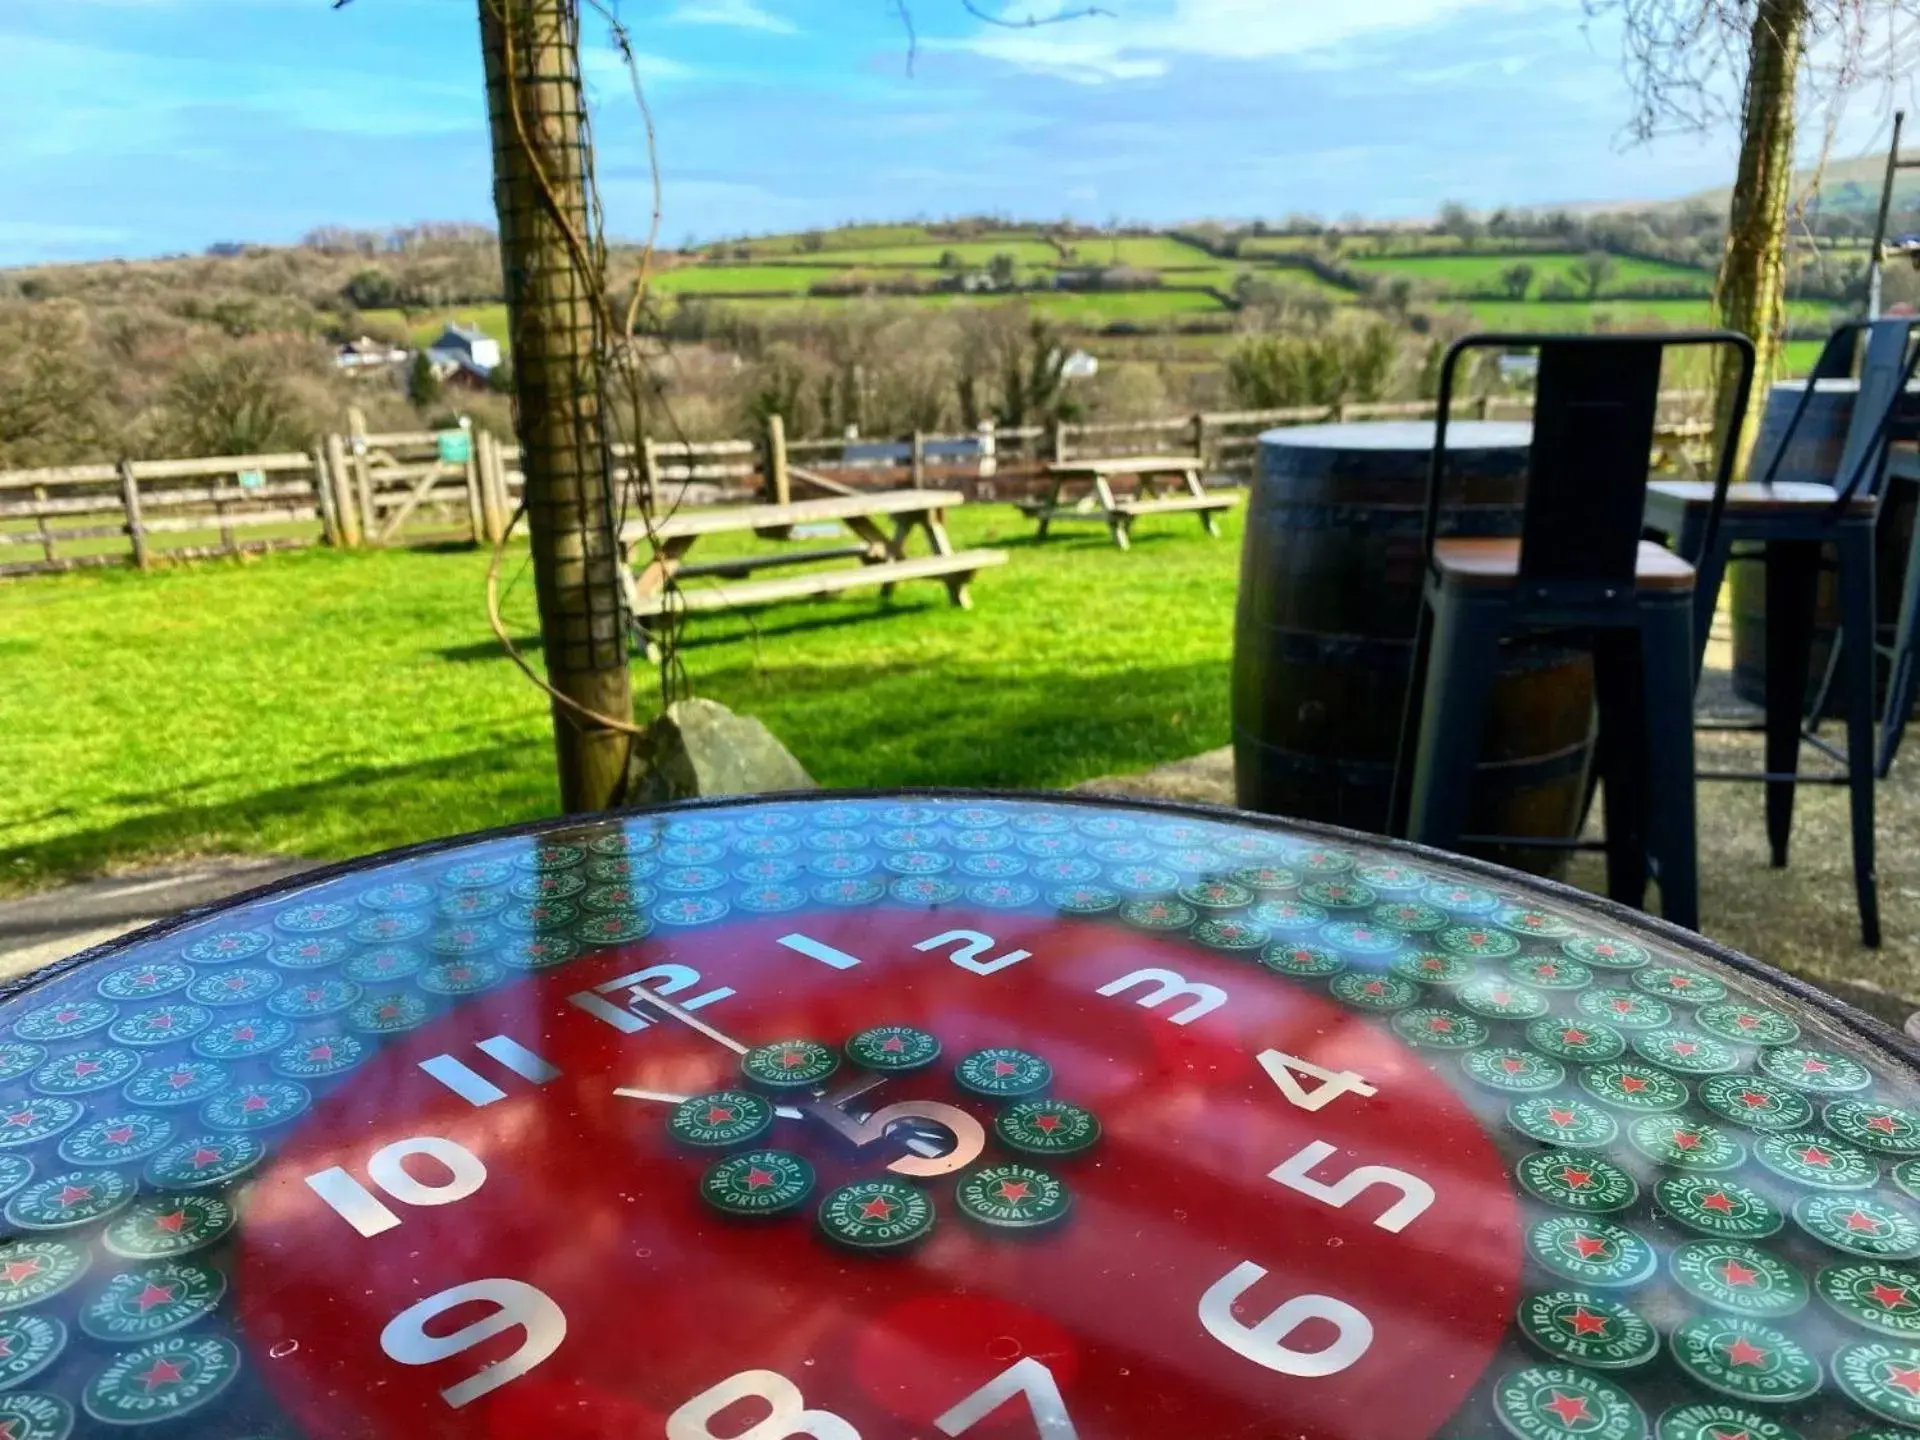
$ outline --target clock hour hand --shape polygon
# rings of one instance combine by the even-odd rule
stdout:
[[[745,1055],[750,1047],[714,1028],[687,1010],[666,999],[657,993],[642,986],[635,986],[629,994],[629,1006],[640,1004],[650,1006],[666,1016],[688,1027],[739,1055]]]

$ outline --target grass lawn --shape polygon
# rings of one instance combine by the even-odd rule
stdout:
[[[1648,322],[1670,327],[1705,326],[1711,321],[1707,299],[1642,300],[1546,302],[1473,301],[1462,304],[1477,324],[1506,329],[1581,331],[1591,329],[1594,316],[1604,315],[1617,329]],[[1827,301],[1789,300],[1788,308],[1791,319],[1818,324],[1826,323],[1836,307]]]
[[[878,263],[936,266],[943,255],[952,252],[966,265],[984,267],[997,255],[1010,254],[1023,266],[1053,267],[1061,263],[1059,252],[1050,243],[1028,236],[999,239],[886,245],[841,246],[810,253],[801,257],[844,266]]]
[[[229,851],[337,857],[554,812],[547,705],[500,653],[483,620],[484,555],[457,551],[309,552],[249,562],[213,562],[143,575],[117,569],[0,585],[0,775],[0,889],[31,887],[137,860]],[[904,585],[890,607],[871,594],[691,621],[685,661],[698,693],[764,719],[822,783],[1056,786],[1190,755],[1228,740],[1228,671],[1239,531],[1208,541],[1187,516],[1143,521],[1129,556],[1090,527],[1036,549],[1029,524],[1007,506],[975,506],[953,515],[956,543],[1007,547],[1012,561],[978,580],[973,613],[951,609],[939,585]],[[533,633],[530,577],[509,591],[506,610],[517,635]]]
[[[1402,275],[1440,287],[1447,294],[1501,289],[1501,274],[1516,264],[1526,262],[1536,271],[1528,294],[1537,295],[1542,286],[1557,275],[1573,284],[1571,269],[1583,257],[1566,252],[1522,252],[1503,255],[1445,255],[1353,257],[1349,262],[1355,270]],[[1684,281],[1695,284],[1703,297],[1711,291],[1712,275],[1693,267],[1634,257],[1614,256],[1615,276],[1602,290],[1601,296],[1646,283]]]
[[[852,272],[850,267],[836,264],[810,265],[703,265],[678,267],[652,276],[648,284],[652,292],[662,295],[700,294],[718,292],[785,294],[802,294],[812,284]],[[874,272],[875,281],[884,278],[880,272]]]

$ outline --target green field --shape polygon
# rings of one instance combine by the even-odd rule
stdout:
[[[385,328],[403,331],[412,344],[424,346],[437,339],[448,323],[476,325],[486,334],[500,342],[504,350],[510,346],[506,307],[503,302],[406,312],[396,309],[371,309],[361,312],[364,319]]]
[[[1614,329],[1650,324],[1674,328],[1708,325],[1712,316],[1706,299],[1694,299],[1603,301],[1593,305],[1583,301],[1558,302],[1532,301],[1521,302],[1487,301],[1461,302],[1451,308],[1468,311],[1476,324],[1508,330],[1581,331],[1592,329],[1595,317],[1603,317]],[[1789,315],[1794,321],[1815,324],[1825,323],[1834,307],[1826,301],[1789,301]]]
[[[310,551],[250,564],[218,562],[156,572],[104,571],[34,579],[11,586],[0,609],[0,654],[13,723],[1,732],[0,888],[20,889],[139,860],[230,851],[332,858],[555,812],[547,704],[503,656],[487,630],[481,598],[486,556],[467,551]],[[1118,553],[1096,529],[1034,548],[1031,525],[1007,506],[968,506],[951,516],[957,544],[1007,547],[1012,561],[978,580],[972,613],[952,609],[939,585],[903,585],[891,605],[870,594],[740,614],[690,616],[684,658],[697,693],[764,719],[823,784],[1055,786],[1182,757],[1225,742],[1238,527],[1208,541],[1185,516],[1143,521],[1132,554]],[[531,586],[514,554],[505,610],[517,636],[535,632]],[[1152,646],[1143,648],[1140,615],[1153,615]]]
[[[1544,285],[1557,276],[1574,285],[1572,268],[1582,257],[1560,252],[1520,252],[1506,255],[1448,255],[1357,257],[1347,263],[1362,273],[1401,275],[1433,286],[1443,294],[1484,293],[1503,289],[1501,274],[1516,264],[1527,263],[1536,271],[1527,295],[1537,297]],[[1691,267],[1635,257],[1614,256],[1615,276],[1601,290],[1601,297],[1638,286],[1684,281],[1697,286],[1702,297],[1710,292],[1712,277],[1707,272]]]
[[[829,265],[812,266],[788,265],[681,266],[649,277],[649,292],[661,295],[724,293],[800,294],[813,284],[841,277],[863,276],[876,284],[890,278],[899,279],[898,272],[860,272],[849,266]],[[938,275],[938,271],[927,271],[929,279]]]

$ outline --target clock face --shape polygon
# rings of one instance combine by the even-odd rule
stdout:
[[[670,1437],[677,1440],[1280,1435],[1326,1440],[1479,1435],[1685,1440],[1898,1433],[1920,1415],[1920,1121],[1910,1073],[1884,1052],[1760,980],[1494,871],[1146,806],[922,798],[764,802],[566,826],[414,856],[257,900],[95,960],[0,1007],[0,1438],[26,1440],[162,1426],[156,1435]]]

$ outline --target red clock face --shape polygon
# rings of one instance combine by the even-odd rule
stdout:
[[[738,1440],[1161,1440],[1248,1435],[1347,1440],[1513,1435],[1525,1440],[1823,1440],[1920,1431],[1920,1092],[1902,1060],[1742,968],[1511,875],[1365,843],[1136,805],[927,797],[762,802],[563,825],[396,858],[247,901],[93,958],[0,1002],[0,1440],[166,1436]]]
[[[421,1435],[457,1429],[442,1392],[495,1364],[510,1369],[557,1340],[552,1354],[471,1406],[557,1436],[647,1432],[680,1411],[679,1434],[729,1436],[794,1392],[864,1435],[918,1434],[1011,1374],[1056,1393],[1082,1436],[1256,1432],[1278,1414],[1303,1438],[1430,1434],[1485,1368],[1512,1311],[1521,1254],[1516,1213],[1500,1157],[1461,1102],[1391,1033],[1247,965],[1095,922],[945,907],[937,915],[889,907],[742,923],[639,943],[486,997],[388,1049],[318,1108],[255,1188],[238,1280],[255,1343],[298,1345],[269,1371],[283,1400],[314,1430]],[[904,1026],[939,1038],[940,1058],[905,1074],[841,1066],[818,1090],[885,1075],[855,1102],[862,1110],[931,1101],[974,1118],[987,1139],[970,1165],[915,1183],[933,1203],[932,1230],[899,1250],[858,1251],[822,1227],[808,1204],[782,1216],[738,1218],[702,1200],[701,1177],[716,1160],[669,1135],[670,1101],[622,1097],[616,1088],[680,1097],[741,1088],[740,1058],[727,1045],[640,1004],[652,1023],[630,1034],[568,997],[611,981],[623,1002],[638,973],[684,981],[681,997],[732,991],[688,1013],[743,1045],[811,1038],[835,1050],[873,1026]],[[1014,1103],[971,1094],[954,1080],[955,1063],[979,1050],[1039,1056],[1053,1071],[1048,1091],[1097,1117],[1099,1140],[1077,1154],[1034,1156],[1001,1142],[995,1120]],[[757,1145],[807,1159],[821,1197],[850,1182],[881,1180],[912,1151],[883,1137],[863,1145],[804,1111],[777,1119]],[[437,1204],[380,1203],[400,1222],[366,1237],[320,1203],[308,1180],[337,1166],[364,1180],[370,1156],[412,1143],[420,1153],[400,1166]],[[970,1173],[1011,1161],[1057,1181],[1068,1209],[1057,1222],[1025,1230],[974,1217],[955,1198]],[[386,1336],[396,1314],[479,1281],[512,1287]],[[457,1351],[430,1338],[491,1315],[516,1324]],[[979,1435],[1032,1433],[1033,1420],[1008,1403],[972,1426]],[[536,1083],[484,1053],[497,1036],[539,1057]],[[449,1087],[430,1073],[433,1056],[454,1058],[491,1088]],[[1262,1058],[1361,1077],[1358,1082],[1270,1074]],[[701,1420],[697,1396],[732,1394],[743,1397]]]

